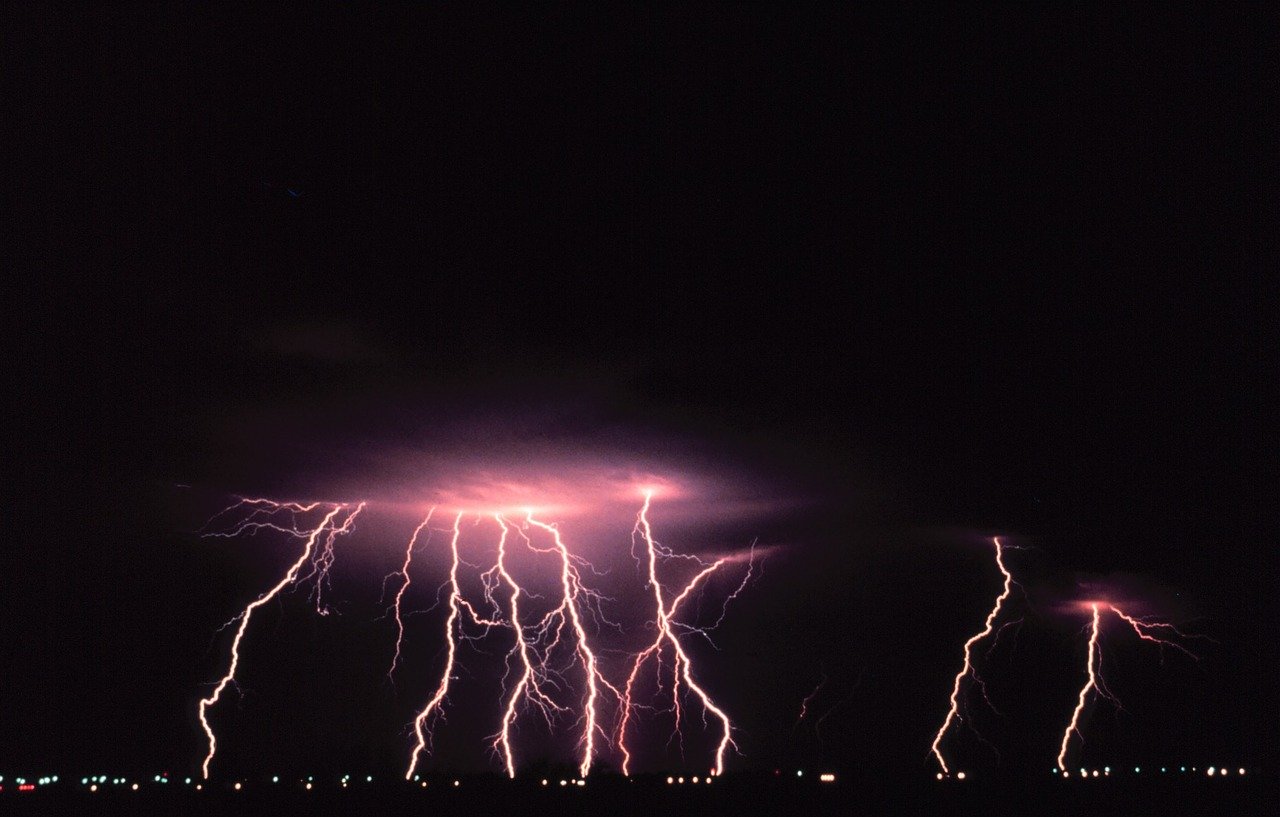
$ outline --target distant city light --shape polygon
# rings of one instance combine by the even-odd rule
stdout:
[[[135,783],[132,784],[131,789],[135,791],[139,790],[139,784],[135,782]]]
[[[95,792],[98,790],[98,786],[95,782],[94,784],[91,784],[89,788],[91,792]]]
[[[819,777],[820,782],[831,783],[835,781],[835,775],[832,773],[822,773]]]
[[[966,777],[966,773],[962,771],[961,771],[956,774],[957,779],[960,780],[964,780]]]

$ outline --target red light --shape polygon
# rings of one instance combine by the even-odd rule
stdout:
[[[33,784],[23,784],[18,787],[18,791],[32,791],[37,787]]]

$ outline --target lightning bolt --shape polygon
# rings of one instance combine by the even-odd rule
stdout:
[[[974,678],[981,684],[981,680],[974,669],[972,662],[972,650],[974,646],[991,635],[1004,603],[1010,596],[1012,587],[1015,583],[1003,560],[1003,547],[998,537],[993,537],[997,565],[1004,579],[1002,591],[997,597],[993,606],[987,616],[982,629],[965,642],[963,650],[964,661],[961,669],[954,678],[950,699],[950,708],[932,743],[931,750],[939,763],[944,775],[950,774],[950,770],[940,748],[941,741],[952,723],[960,720],[958,700],[963,681],[966,676]]]
[[[1091,690],[1099,688],[1099,676],[1098,671],[1100,660],[1098,645],[1100,626],[1099,604],[1091,602],[1092,615],[1088,645],[1088,653],[1086,665],[1087,679],[1086,683],[1081,689],[1069,723],[1064,731],[1057,760],[1059,769],[1066,770],[1066,759],[1070,738],[1073,733],[1079,736],[1079,721]]]
[[[216,519],[237,508],[250,507],[250,513],[227,533],[206,534],[213,536],[234,536],[247,531],[273,530],[306,540],[302,552],[278,583],[248,605],[232,622],[239,621],[230,649],[230,661],[228,669],[209,696],[199,701],[199,720],[208,740],[208,752],[202,764],[202,775],[206,780],[217,748],[216,736],[207,718],[208,710],[217,704],[228,685],[233,684],[240,661],[239,649],[254,612],[280,594],[284,589],[297,581],[304,566],[311,562],[311,570],[302,580],[315,577],[318,583],[326,577],[332,562],[333,543],[337,536],[349,532],[357,516],[366,505],[362,501],[353,510],[347,504],[334,504],[318,526],[307,532],[297,526],[297,514],[312,511],[321,504],[278,503],[263,499],[243,499],[213,517]],[[334,525],[335,519],[344,509],[349,511],[340,525]],[[316,552],[317,542],[323,533],[327,533],[318,556]],[[290,517],[287,525],[276,520],[282,512]],[[320,606],[318,592],[315,596],[318,610],[325,612]]]
[[[458,582],[458,571],[460,560],[458,546],[462,513],[458,513],[453,524],[451,542],[451,562],[449,584],[450,592],[448,600],[449,613],[445,626],[447,657],[437,689],[426,705],[415,718],[414,727],[417,743],[411,755],[410,762],[405,776],[406,780],[412,779],[421,753],[425,750],[430,738],[430,729],[427,722],[434,714],[438,716],[441,705],[447,694],[454,670],[457,651],[457,625],[464,604]]]
[[[1102,606],[1110,611],[1127,624],[1142,640],[1158,644],[1162,650],[1166,647],[1177,649],[1195,660],[1200,658],[1180,644],[1151,634],[1151,630],[1166,629],[1183,638],[1195,637],[1183,633],[1171,624],[1130,616],[1114,605],[1095,602],[1088,602],[1092,613],[1086,665],[1087,681],[1080,691],[1068,725],[1064,731],[1057,758],[1058,768],[1066,775],[1066,759],[1072,734],[1083,740],[1080,730],[1080,720],[1091,691],[1096,691],[1119,707],[1119,701],[1107,688],[1101,672],[1101,658],[1100,639]]]
[[[394,617],[397,628],[397,633],[393,658],[387,674],[389,680],[393,680],[394,673],[401,656],[401,649],[404,633],[404,627],[401,607],[403,598],[411,582],[409,571],[417,540],[423,529],[428,526],[435,511],[434,506],[414,531],[405,550],[405,558],[400,571],[388,575],[400,575],[403,579],[393,601]]]
[[[412,779],[426,754],[431,754],[435,724],[443,721],[453,681],[459,670],[459,645],[480,640],[496,628],[513,635],[502,679],[500,727],[487,741],[510,778],[516,777],[517,760],[513,734],[522,713],[534,709],[553,731],[562,716],[576,712],[578,773],[586,778],[604,749],[619,745],[629,775],[631,755],[626,744],[629,721],[637,705],[632,698],[637,677],[651,657],[656,662],[662,691],[664,653],[674,656],[669,670],[676,727],[672,738],[680,735],[682,701],[691,694],[701,702],[704,724],[713,716],[722,726],[712,774],[722,773],[726,748],[733,746],[731,721],[695,678],[691,659],[680,640],[682,634],[709,635],[725,618],[729,604],[753,578],[755,543],[742,582],[726,598],[714,625],[697,627],[676,618],[686,601],[734,556],[708,562],[696,556],[674,553],[653,539],[648,517],[652,494],[647,492],[633,531],[632,552],[636,556],[637,540],[643,538],[656,613],[657,635],[652,643],[633,658],[625,692],[606,679],[592,635],[606,625],[621,629],[604,615],[607,598],[583,583],[583,569],[598,573],[588,560],[572,552],[558,526],[536,518],[531,509],[517,522],[499,512],[478,515],[460,509],[453,518],[449,543],[450,569],[439,594],[447,593],[444,662],[434,691],[412,720],[415,740],[404,777]],[[235,626],[229,668],[209,697],[201,700],[199,714],[210,747],[202,767],[206,780],[218,745],[206,713],[236,681],[241,645],[255,611],[291,586],[312,582],[311,599],[320,615],[330,612],[323,602],[338,536],[348,533],[366,504],[277,502],[269,499],[242,498],[207,521],[204,531],[235,513],[239,516],[231,527],[203,535],[230,537],[269,531],[301,540],[302,551],[280,580],[223,627]],[[522,587],[511,571],[511,546],[516,536],[531,553],[552,557],[557,565],[557,591],[549,611],[530,620],[527,598],[541,598]],[[491,521],[498,529],[496,560],[479,575],[483,595],[473,601],[464,594],[459,577],[463,561],[460,544],[463,521],[473,519],[477,526]],[[404,605],[416,551],[431,537],[434,506],[408,537],[399,568],[383,578],[384,598],[388,581],[397,576],[399,584],[387,611],[395,619],[396,637],[387,677],[392,680],[402,661],[405,637]],[[658,579],[658,560],[682,559],[697,565],[697,572],[671,597]],[[616,704],[617,719],[607,726],[602,716]],[[583,685],[575,694],[569,676],[580,672]],[[308,521],[320,510],[325,513],[317,526]],[[581,696],[570,704],[566,695]]]
[[[634,708],[633,693],[637,677],[644,664],[651,658],[657,660],[661,672],[662,649],[665,642],[675,655],[671,681],[676,734],[680,734],[681,710],[680,680],[702,703],[704,714],[709,712],[720,722],[722,731],[714,755],[713,776],[721,775],[724,767],[724,754],[729,746],[736,746],[732,740],[732,724],[727,715],[695,680],[692,673],[692,662],[675,632],[680,626],[672,619],[680,605],[701,581],[719,569],[727,561],[723,558],[704,565],[669,603],[664,601],[663,589],[657,574],[658,556],[671,554],[654,540],[648,514],[653,492],[646,492],[643,505],[638,515],[635,530],[645,543],[648,575],[647,585],[653,592],[656,615],[656,636],[650,644],[634,656],[631,669],[622,694],[621,716],[617,732],[618,744],[623,755],[622,771],[624,775],[630,773],[631,754],[625,740],[627,728]],[[747,576],[726,602],[737,596],[750,576],[750,569]]]
[[[501,531],[498,546],[497,572],[509,589],[509,602],[511,614],[511,625],[517,640],[507,657],[508,677],[512,659],[519,659],[520,675],[508,697],[499,733],[491,739],[493,749],[501,753],[509,777],[514,779],[516,772],[515,760],[511,740],[511,732],[517,717],[517,707],[522,700],[531,701],[541,712],[551,728],[553,713],[567,711],[559,705],[541,688],[545,675],[542,664],[535,661],[532,647],[521,622],[519,602],[522,591],[506,568],[506,541],[511,527],[500,514],[494,514]]]
[[[565,545],[557,527],[534,519],[531,512],[524,518],[527,524],[549,533],[554,544],[552,550],[559,556],[561,564],[560,581],[563,595],[560,605],[545,616],[539,628],[542,632],[548,632],[553,622],[559,621],[555,628],[556,635],[544,653],[547,657],[559,641],[566,622],[572,626],[577,659],[583,667],[587,683],[587,692],[582,719],[584,726],[579,744],[582,750],[579,772],[582,777],[588,776],[595,754],[595,740],[598,730],[608,741],[608,735],[598,728],[597,702],[602,685],[621,701],[622,693],[605,679],[599,670],[597,658],[590,646],[587,632],[583,623],[581,605],[583,597],[594,599],[594,594],[584,588],[573,557]]]

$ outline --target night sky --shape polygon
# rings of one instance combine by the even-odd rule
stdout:
[[[454,460],[502,458],[528,469],[589,453],[614,464],[712,474],[757,512],[726,515],[716,499],[669,530],[673,546],[774,546],[700,662],[705,681],[742,729],[730,768],[823,767],[914,782],[933,776],[928,750],[961,656],[1000,587],[989,536],[1024,546],[1008,560],[1027,590],[1012,603],[1025,623],[983,663],[996,715],[969,699],[986,744],[962,728],[948,742],[960,766],[994,775],[1047,775],[1083,673],[1082,616],[1063,609],[1098,586],[1201,635],[1198,664],[1114,633],[1103,657],[1125,712],[1098,704],[1084,736],[1089,763],[1276,765],[1276,389],[1275,165],[1276,12],[1265,5],[1011,7],[703,10],[391,12],[340,3],[281,17],[164,3],[148,10],[26,10],[4,55],[13,216],[5,251],[8,359],[0,634],[0,771],[191,773],[204,753],[194,705],[225,667],[227,643],[214,630],[270,584],[296,552],[288,542],[202,540],[199,527],[236,494],[354,500],[448,480]],[[402,728],[428,694],[441,641],[428,613],[412,624],[413,664],[392,688],[382,678],[394,634],[377,605],[378,583],[402,551],[413,522],[384,513],[339,548],[332,595],[343,615],[317,618],[298,595],[263,611],[243,673],[247,697],[224,705],[225,774],[284,770],[401,771],[409,743]],[[432,768],[498,769],[481,744],[491,730],[480,660]],[[803,697],[824,677],[821,733],[795,720]],[[416,582],[438,584],[445,574],[427,560]]]

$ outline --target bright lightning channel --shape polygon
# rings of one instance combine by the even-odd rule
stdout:
[[[1162,650],[1166,647],[1177,649],[1193,659],[1200,658],[1184,646],[1151,634],[1152,630],[1165,629],[1185,638],[1194,637],[1183,633],[1171,624],[1130,616],[1114,605],[1094,601],[1088,603],[1091,613],[1090,633],[1086,666],[1086,683],[1080,690],[1070,720],[1063,733],[1057,758],[1058,768],[1066,770],[1066,759],[1072,734],[1083,740],[1080,730],[1080,721],[1090,693],[1094,691],[1111,701],[1118,707],[1120,702],[1107,688],[1101,672],[1101,650],[1100,646],[1101,616],[1103,606],[1126,623],[1142,640],[1158,644]]]
[[[991,635],[997,618],[1015,583],[1003,560],[1004,548],[998,537],[993,537],[997,565],[1004,579],[1002,591],[997,597],[993,606],[987,616],[982,629],[967,640],[964,645],[963,652],[964,659],[962,667],[955,677],[949,700],[950,708],[932,743],[931,750],[939,763],[943,774],[950,775],[950,769],[941,750],[941,742],[944,736],[953,723],[962,720],[959,714],[959,696],[963,681],[966,676],[974,678],[981,684],[981,680],[974,669],[972,662],[972,650],[974,646]]]
[[[276,585],[248,605],[232,622],[239,621],[231,646],[229,668],[209,696],[199,701],[199,719],[208,740],[208,752],[202,764],[202,776],[208,780],[217,745],[216,737],[207,717],[208,710],[217,704],[227,686],[234,683],[240,660],[239,648],[248,628],[253,612],[280,594],[285,588],[299,580],[300,571],[310,562],[311,570],[303,579],[316,578],[316,589],[314,593],[318,611],[324,613],[319,598],[319,585],[327,579],[328,571],[332,564],[333,543],[337,536],[349,532],[356,518],[366,505],[362,502],[353,508],[343,503],[334,504],[317,527],[308,531],[297,528],[296,515],[313,510],[321,504],[278,503],[262,499],[244,499],[216,515],[215,519],[237,508],[247,506],[252,509],[249,515],[227,533],[206,534],[213,536],[233,536],[243,532],[267,529],[278,531],[305,540],[303,551]],[[288,513],[291,519],[287,525],[276,520],[281,513]],[[335,525],[334,520],[344,510],[348,511],[341,525]],[[327,534],[318,552],[315,547],[322,534]]]
[[[660,669],[664,642],[670,646],[674,654],[672,677],[672,694],[676,733],[680,734],[681,706],[680,680],[700,700],[704,711],[712,714],[721,723],[721,737],[716,747],[711,774],[717,776],[723,772],[725,751],[735,745],[732,739],[732,725],[728,716],[696,681],[692,673],[692,662],[680,641],[676,631],[679,625],[672,619],[680,605],[701,581],[719,569],[727,560],[722,558],[708,564],[700,562],[702,568],[669,603],[664,600],[663,588],[657,574],[659,553],[669,553],[654,540],[648,514],[653,492],[646,492],[643,505],[637,517],[635,529],[645,544],[648,574],[647,586],[652,589],[654,598],[656,634],[653,641],[643,650],[636,654],[622,696],[621,716],[617,732],[619,747],[623,755],[622,770],[624,775],[630,773],[631,754],[626,743],[626,733],[633,709],[637,706],[633,700],[634,685],[641,668],[651,657],[659,662]],[[750,565],[742,583],[726,600],[726,604],[740,593],[750,578]]]

